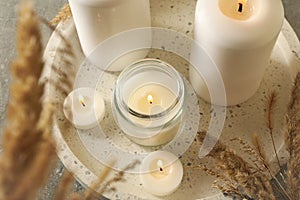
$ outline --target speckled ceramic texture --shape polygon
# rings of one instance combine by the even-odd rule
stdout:
[[[222,109],[226,114],[226,119],[221,138],[223,142],[229,145],[245,158],[249,157],[242,152],[239,145],[229,140],[238,137],[250,142],[253,133],[257,133],[261,139],[264,147],[268,153],[271,163],[274,159],[274,152],[273,152],[265,118],[266,112],[265,106],[269,95],[274,90],[278,95],[273,117],[274,123],[274,134],[276,146],[280,149],[280,156],[283,163],[286,158],[286,153],[283,147],[284,130],[286,125],[284,119],[292,85],[292,78],[298,70],[300,63],[295,54],[300,54],[300,47],[298,39],[287,22],[285,22],[271,58],[271,60],[259,89],[253,97],[244,103],[234,106]],[[223,199],[218,192],[210,187],[214,177],[208,176],[203,172],[192,167],[201,164],[211,164],[211,160],[207,158],[202,159],[198,158],[199,149],[201,145],[196,137],[191,146],[180,158],[184,168],[184,174],[183,181],[179,189],[171,195],[159,198],[145,192],[140,182],[138,174],[125,174],[126,182],[116,184],[117,191],[113,193],[105,194],[108,198],[115,199],[168,199],[172,200],[191,199]],[[86,148],[87,144],[81,140],[80,135],[67,121],[60,110],[57,114],[57,122],[54,128],[55,138],[58,144],[58,154],[61,160],[68,169],[73,172],[80,182],[87,186],[91,186],[104,166],[97,158],[90,149]],[[151,0],[152,26],[168,28],[179,32],[191,37],[193,33],[194,11],[196,1],[171,0],[161,1]],[[154,50],[149,53],[148,57],[159,58],[171,64],[182,74],[188,79],[188,69],[189,63],[185,60],[171,53],[162,50]],[[76,33],[73,21],[69,20],[60,24],[57,29],[61,30],[71,42],[75,51],[77,57],[76,62],[78,67],[84,59]],[[46,77],[51,74],[50,67],[54,62],[59,63],[59,56],[55,53],[61,44],[61,39],[54,34],[49,41],[45,55],[47,62]],[[211,105],[199,98],[199,107],[198,114],[201,116],[198,131],[201,132],[206,130],[212,117],[214,117],[215,110],[212,109]],[[114,82],[107,78],[107,85]],[[60,101],[64,101],[60,96],[56,96]],[[104,95],[106,100],[111,97]],[[88,133],[84,137],[89,138]],[[190,91],[190,96],[194,93]],[[65,66],[59,66],[63,69]]]

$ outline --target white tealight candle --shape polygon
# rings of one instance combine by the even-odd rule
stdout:
[[[100,93],[91,88],[78,88],[70,93],[66,98],[64,102],[63,109],[64,113],[66,117],[76,128],[81,129],[89,129],[94,127],[98,125],[99,121],[103,119],[105,112],[105,106],[104,101]]]
[[[213,61],[215,63],[223,79],[227,98],[227,105],[234,105],[242,102],[250,98],[258,89],[265,70],[268,65],[271,53],[283,23],[284,13],[281,0],[198,0],[197,3],[195,17],[195,32],[194,36],[195,40],[209,55],[213,62],[208,62],[204,60],[197,67],[206,72],[206,78],[210,80],[210,88],[217,90],[217,85],[212,83],[217,77],[215,70],[208,70],[214,67]],[[210,102],[210,96],[203,78],[195,70],[192,66],[190,72],[190,80],[198,95]],[[199,56],[192,51],[191,58]],[[211,102],[215,104],[221,104],[216,97],[216,102]]]
[[[169,152],[163,151],[156,151],[149,154],[142,162],[140,168],[140,179],[144,188],[150,193],[156,196],[165,196],[170,194],[177,190],[182,180],[183,174],[183,168],[181,163],[179,159],[173,154]]]

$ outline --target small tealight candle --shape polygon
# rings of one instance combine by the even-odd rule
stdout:
[[[156,196],[165,196],[170,194],[177,190],[182,180],[183,174],[183,168],[181,163],[179,159],[173,154],[169,152],[163,151],[156,151],[151,153],[146,157],[144,159],[141,164],[140,169],[140,179],[144,188],[150,193]]]
[[[70,93],[66,98],[64,102],[63,109],[64,113],[66,117],[76,128],[81,129],[88,129],[93,128],[98,125],[99,121],[103,119],[105,112],[105,106],[104,101],[100,93],[91,88],[78,88]]]

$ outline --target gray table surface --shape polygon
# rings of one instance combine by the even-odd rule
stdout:
[[[8,70],[10,61],[14,58],[16,54],[15,47],[15,35],[16,13],[16,6],[19,1],[17,0],[0,0],[0,69],[0,129],[2,129],[4,123],[4,119],[5,107],[7,103],[9,94],[9,88],[8,90],[9,81]],[[300,38],[300,0],[283,0],[287,20],[289,21],[299,38]],[[56,165],[52,172],[48,183],[45,188],[41,190],[38,199],[45,200],[52,199],[54,190],[58,183],[64,170],[64,168],[61,162],[55,159]],[[57,14],[60,9],[68,0],[58,0],[54,1],[50,0],[36,0],[36,9],[38,13],[47,19],[51,19]],[[44,43],[46,43],[51,33],[45,26],[42,29]],[[81,192],[85,189],[77,182],[73,184],[72,191],[77,191]]]

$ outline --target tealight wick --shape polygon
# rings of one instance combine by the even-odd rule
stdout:
[[[148,95],[147,99],[149,103],[149,104],[153,104],[153,99],[152,95]]]
[[[158,159],[157,164],[159,168],[159,171],[161,172],[165,171],[163,169],[163,164],[161,160],[159,160]]]
[[[84,97],[80,95],[79,97],[79,101],[82,106],[85,107],[86,107],[86,105],[84,101]]]
[[[242,13],[243,11],[243,4],[241,3],[239,3],[238,10],[238,12]]]

